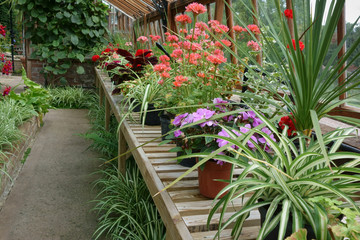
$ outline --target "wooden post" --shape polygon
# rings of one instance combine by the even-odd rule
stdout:
[[[102,88],[101,84],[99,84],[99,105],[102,106],[103,104],[104,94],[104,90]]]
[[[214,20],[215,20],[219,21],[220,25],[222,23],[224,8],[224,0],[216,0],[215,5],[215,13]]]
[[[123,30],[122,27],[122,22],[123,18],[122,20],[122,15],[119,11],[117,15],[118,16],[117,21],[118,19],[118,29],[119,31]]]
[[[110,121],[110,115],[111,117],[110,111],[111,107],[109,102],[106,98],[105,101],[105,130],[108,131],[109,131]]]
[[[177,29],[175,20],[175,16],[173,16],[171,9],[171,2],[170,4],[169,2],[167,11],[168,15],[168,27],[173,33],[177,33]]]
[[[226,0],[226,1],[228,5],[225,6],[225,10],[227,22],[227,26],[228,26],[230,30],[229,31],[229,35],[235,43],[235,35],[233,29],[233,17],[231,9],[230,10],[229,5],[231,8],[232,4],[232,0]],[[237,59],[231,54],[231,59],[232,63],[236,64],[237,63]],[[235,44],[232,44],[231,47],[232,51],[236,53],[236,49]]]
[[[259,24],[259,22],[257,18],[258,14],[258,11],[257,0],[251,0],[252,4],[253,14],[253,20],[254,24],[260,27]],[[262,55],[261,50],[258,55],[256,57],[257,62],[261,65],[262,65]],[[256,38],[258,42],[260,41],[260,37],[257,33]]]
[[[294,26],[293,19],[287,18],[287,22],[289,29],[292,40],[293,39],[295,38],[294,35]],[[287,9],[292,9],[292,0],[286,0],[286,5]]]
[[[206,5],[207,9],[207,13],[208,21],[212,20],[211,11],[211,5],[209,4]]]
[[[344,37],[346,32],[345,10],[345,5],[343,9],[342,8],[342,13],[339,19],[337,27],[337,43],[340,44]],[[340,62],[342,58],[346,51],[346,44],[345,42],[343,46],[340,50],[338,54],[338,58]],[[338,80],[338,84],[340,85],[344,85],[343,84],[346,79],[346,71],[342,74],[341,74]],[[343,94],[339,96],[340,100],[342,100],[346,98],[346,93]],[[344,68],[346,64],[345,62],[339,70],[339,72],[343,71]],[[345,105],[346,104],[341,104],[340,107],[344,107]]]
[[[126,152],[127,148],[126,147],[126,141],[123,133],[121,128],[119,129],[118,142],[118,155],[120,155]],[[119,176],[121,173],[124,177],[125,176],[126,170],[126,157],[124,154],[123,156],[119,156],[118,161],[118,172]]]

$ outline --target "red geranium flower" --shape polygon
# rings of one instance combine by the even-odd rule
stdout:
[[[301,51],[303,51],[304,47],[305,47],[302,41],[299,41],[299,46]],[[292,42],[294,50],[296,51],[296,43],[294,39],[292,39]],[[289,49],[289,45],[287,45],[288,50]]]
[[[99,55],[96,55],[92,56],[92,61],[95,62],[98,60],[99,60],[100,56]]]
[[[138,49],[135,54],[135,57],[140,56],[148,57],[152,56],[152,50],[142,49]]]
[[[293,10],[291,9],[286,9],[284,12],[285,17],[288,18],[293,19]]]
[[[290,117],[291,116],[285,116],[280,119],[279,126],[283,129],[284,129],[286,124],[289,128],[288,127],[287,133],[289,137],[292,136],[297,136],[295,135],[297,134],[292,132],[297,130],[296,129],[293,121]]]
[[[3,96],[7,96],[10,92],[11,90],[11,86],[10,86],[6,88],[5,88],[3,92]]]

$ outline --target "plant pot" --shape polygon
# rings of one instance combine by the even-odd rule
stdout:
[[[181,160],[181,162],[179,162],[179,165],[186,167],[190,167],[189,168],[193,167],[196,163],[196,158],[194,157],[190,158],[186,158]],[[183,152],[177,152],[177,157],[185,155]]]
[[[167,135],[164,134],[167,134],[169,131],[170,133],[171,128],[170,130],[171,119],[168,115],[162,114],[161,116],[160,114],[161,130],[162,140],[165,140]]]
[[[161,111],[151,111],[157,109],[152,105],[154,104],[148,104],[148,107],[145,118],[145,125],[155,126],[156,125],[160,125],[160,119],[159,114],[160,116]],[[141,115],[141,120],[142,118],[142,113]],[[151,110],[150,112],[148,111]]]
[[[276,240],[278,239],[279,225],[278,225],[263,239],[266,240]],[[285,238],[289,236],[293,233],[292,227],[293,223],[292,215],[290,215],[288,219],[288,223],[286,227],[286,229]],[[261,207],[259,209],[261,220],[261,227],[265,221],[267,212],[269,207],[269,205]],[[304,227],[307,231],[307,239],[316,239],[316,236],[311,226],[307,224],[305,224]],[[274,216],[278,214],[281,210],[279,207],[281,208],[281,206],[279,206],[278,209],[275,211]]]
[[[210,160],[205,163],[205,165],[203,169],[198,168],[198,174],[199,188],[200,194],[204,196],[209,198],[214,199],[219,192],[230,183],[215,180],[217,179],[230,180],[231,174],[232,164],[225,162],[221,166],[214,161]],[[224,193],[218,198],[222,198],[226,193]]]

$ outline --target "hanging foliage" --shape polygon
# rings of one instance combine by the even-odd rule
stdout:
[[[100,1],[86,0],[57,0],[53,1],[43,0],[18,0],[16,5],[19,10],[23,12],[26,31],[25,39],[30,39],[35,49],[32,56],[40,59],[46,62],[44,70],[45,74],[52,83],[59,79],[61,75],[66,73],[74,61],[78,61],[83,62],[86,56],[90,53],[92,49],[103,42],[106,31],[107,21],[106,17],[108,7]],[[79,74],[84,73],[83,67],[78,67],[77,71]]]

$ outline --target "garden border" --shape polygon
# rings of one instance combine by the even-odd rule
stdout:
[[[39,121],[39,117],[35,116],[30,119],[24,122],[19,128],[24,136],[25,137],[15,144],[14,150],[9,153],[9,157],[6,161],[5,165],[8,173],[11,177],[11,179],[3,173],[0,173],[1,182],[0,187],[0,211],[3,206],[11,190],[11,189],[23,166],[22,160],[24,160],[25,152],[32,144],[36,134],[40,127]]]

